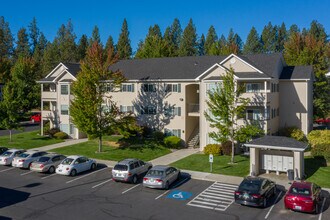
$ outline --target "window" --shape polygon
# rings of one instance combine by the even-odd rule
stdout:
[[[260,92],[260,87],[261,87],[259,83],[247,83],[246,86],[246,92]]]
[[[61,114],[64,115],[68,115],[69,113],[69,106],[67,105],[61,105]]]
[[[261,118],[260,110],[256,109],[249,109],[251,110],[247,110],[247,119],[250,120],[260,120]]]
[[[156,113],[156,107],[150,106],[146,106],[148,107],[141,107],[141,114],[151,115],[155,115]]]
[[[134,107],[132,106],[126,106],[120,105],[120,112],[126,113],[127,112],[132,112],[133,114],[134,110]]]
[[[165,92],[167,93],[171,92],[175,92],[180,93],[181,91],[181,84],[165,84]]]
[[[68,91],[68,85],[61,85],[61,95],[68,95],[69,94]]]
[[[180,138],[181,138],[181,129],[165,129],[165,136],[176,136]]]
[[[216,91],[217,87],[218,86],[222,84],[220,82],[216,83],[215,82],[213,83],[207,83],[206,86],[206,94],[210,92],[210,93],[214,93]]]
[[[173,107],[171,108],[165,108],[164,111],[165,113],[164,114],[168,116],[173,116],[178,115],[176,116],[181,116],[181,107]]]
[[[105,92],[112,92],[114,88],[113,89],[113,85],[110,83],[104,83],[102,86],[102,90]]]
[[[270,108],[268,105],[267,108],[265,112],[265,119],[268,120],[270,119]]]
[[[156,86],[153,84],[142,84],[142,88],[144,92],[156,92]]]
[[[124,92],[134,92],[134,84],[122,84],[121,87],[121,91]]]

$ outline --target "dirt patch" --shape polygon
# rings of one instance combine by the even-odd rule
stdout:
[[[104,141],[103,143],[104,145],[113,147],[118,148],[120,147],[120,144],[114,141]]]

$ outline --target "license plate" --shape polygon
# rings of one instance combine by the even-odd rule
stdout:
[[[295,206],[294,209],[299,210],[303,209],[302,208],[301,206]]]
[[[123,177],[123,174],[116,174],[117,177]]]
[[[62,170],[59,170],[59,172],[62,172]]]
[[[155,180],[151,178],[150,181],[151,182],[153,183],[154,181]]]

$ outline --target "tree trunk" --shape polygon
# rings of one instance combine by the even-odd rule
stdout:
[[[102,135],[100,135],[99,138],[99,146],[98,151],[99,153],[102,152]]]
[[[10,142],[12,142],[12,130],[10,128],[9,132],[10,136]]]
[[[234,163],[234,158],[235,150],[234,143],[233,139],[231,140],[232,144],[232,152],[231,159],[231,163]]]

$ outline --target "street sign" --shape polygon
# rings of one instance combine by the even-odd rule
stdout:
[[[212,163],[213,163],[213,154],[209,154],[209,162]]]
[[[192,193],[188,192],[181,191],[177,190],[172,191],[170,194],[168,194],[166,198],[169,198],[179,200],[188,200],[192,195]]]

